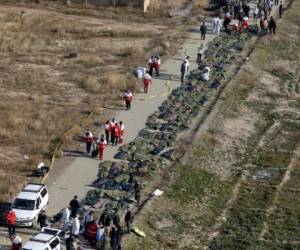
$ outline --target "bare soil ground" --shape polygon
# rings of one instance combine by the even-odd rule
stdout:
[[[0,200],[5,201],[9,200],[14,194],[26,181],[28,176],[39,161],[48,159],[56,142],[63,132],[75,124],[80,122],[86,115],[96,107],[120,105],[120,92],[127,88],[135,89],[135,79],[131,77],[131,70],[138,65],[146,65],[147,57],[154,52],[164,57],[174,53],[178,47],[182,38],[181,27],[182,17],[170,18],[163,12],[144,14],[132,9],[96,9],[92,7],[86,8],[79,6],[68,7],[58,2],[44,1],[37,6],[30,1],[11,1],[6,5],[0,5],[0,54],[1,58],[0,67],[2,73],[0,77],[0,108],[1,112],[0,127]],[[107,118],[103,117],[97,122],[102,122]],[[185,1],[179,1],[184,8]],[[173,29],[174,25],[178,28]]]
[[[278,32],[276,36],[267,36],[262,38],[252,54],[249,61],[244,65],[239,73],[229,84],[212,113],[214,119],[209,119],[199,132],[189,153],[183,162],[174,165],[165,179],[164,195],[153,201],[135,222],[138,227],[146,232],[146,238],[139,238],[134,235],[128,237],[126,249],[162,249],[299,249],[299,172],[300,111],[299,100],[300,96],[299,85],[300,49],[299,36],[299,1],[295,1],[278,24]]]

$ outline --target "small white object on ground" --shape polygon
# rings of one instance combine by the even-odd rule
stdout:
[[[37,169],[41,169],[44,165],[45,166],[44,162],[41,162],[37,165]]]
[[[162,191],[158,189],[155,189],[157,190],[153,191],[152,195],[155,196],[159,196],[163,194],[163,191]]]

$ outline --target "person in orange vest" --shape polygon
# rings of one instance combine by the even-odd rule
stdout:
[[[83,136],[85,143],[86,141],[86,152],[89,156],[91,153],[91,146],[94,140],[94,137],[91,131],[89,130],[87,130],[84,137]]]
[[[107,143],[104,138],[101,138],[98,142],[99,158],[101,160],[103,160],[104,152],[105,149],[107,145]]]
[[[128,90],[124,93],[123,98],[124,100],[126,105],[126,109],[129,110],[131,109],[131,104],[133,97],[133,96],[130,90]]]
[[[120,121],[119,124],[120,134],[120,138],[119,142],[121,145],[124,141],[124,132],[125,128],[124,125],[122,121]]]
[[[109,122],[109,128],[111,143],[113,144],[114,143],[113,130],[114,132],[115,122],[115,118],[111,118],[113,119]]]
[[[120,139],[120,129],[117,122],[116,124],[115,122],[115,124],[113,132],[114,140],[113,145],[118,145],[118,143]]]
[[[9,235],[11,238],[14,234],[15,236],[16,220],[16,215],[14,211],[13,211],[11,207],[6,216],[6,218],[8,229]]]
[[[106,141],[109,142],[110,130],[110,121],[107,121],[104,126],[105,133]]]
[[[143,77],[144,89],[144,93],[147,93],[148,92],[148,88],[149,86],[152,82],[151,76],[147,73],[145,73]]]

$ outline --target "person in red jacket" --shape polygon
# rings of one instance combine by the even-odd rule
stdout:
[[[118,145],[120,138],[120,128],[118,124],[119,123],[115,123],[114,130],[113,129],[113,134],[114,140],[113,145]]]
[[[95,245],[96,241],[96,236],[98,228],[98,226],[95,220],[94,220],[88,224],[87,229],[87,237],[89,241],[92,245]]]
[[[147,73],[145,73],[143,77],[144,89],[144,93],[147,93],[148,92],[148,88],[149,86],[152,82],[151,76]]]
[[[121,120],[119,124],[120,134],[120,138],[119,142],[121,145],[124,141],[124,132],[125,128],[123,123]]]
[[[104,138],[101,138],[100,141],[96,142],[98,143],[99,156],[100,160],[103,160],[104,152],[105,149],[107,145],[107,143]]]
[[[86,152],[89,156],[91,153],[91,147],[94,140],[94,136],[90,130],[87,130],[84,137],[83,138],[86,143]]]
[[[130,90],[128,90],[124,93],[123,98],[124,100],[126,105],[126,109],[129,110],[131,109],[131,104],[133,97],[133,96]]]
[[[115,118],[111,118],[113,119],[109,122],[109,130],[111,138],[110,137],[111,140],[112,145],[114,143],[113,130],[114,132],[115,122]],[[109,142],[108,140],[107,142]]]
[[[6,218],[8,229],[9,235],[11,238],[14,234],[15,235],[16,219],[16,215],[14,211],[13,211],[11,207],[6,216]]]

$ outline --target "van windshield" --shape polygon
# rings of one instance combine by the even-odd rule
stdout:
[[[14,203],[13,206],[13,208],[17,209],[28,210],[34,210],[35,206],[35,201],[33,200],[29,200],[21,199],[17,198]]]

